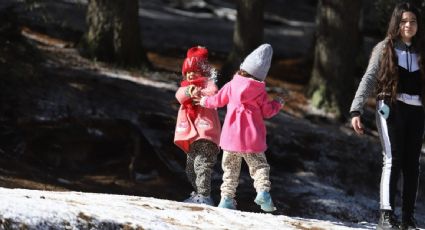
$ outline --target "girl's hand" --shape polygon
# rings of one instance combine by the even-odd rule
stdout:
[[[289,98],[289,93],[285,90],[281,91],[283,92],[277,94],[277,95],[274,99],[283,105],[288,101],[290,97]]]
[[[280,96],[276,96],[275,98],[274,96],[274,100],[278,102],[283,106],[285,104],[285,100],[281,97]]]
[[[351,119],[351,123],[353,127],[353,128],[357,134],[364,134],[364,131],[363,126],[361,122],[360,116],[356,116]]]
[[[190,93],[192,98],[197,98],[201,96],[201,88],[199,87],[193,87],[192,92]]]
[[[288,101],[290,98],[289,92],[285,89],[282,89],[282,91],[280,94],[279,92],[277,96],[281,97],[284,101]]]
[[[197,97],[192,98],[192,103],[195,105],[199,106],[200,104],[201,97],[199,96]]]
[[[186,90],[186,94],[191,98],[198,97],[200,96],[201,88],[199,87],[193,86],[195,85],[190,85]]]

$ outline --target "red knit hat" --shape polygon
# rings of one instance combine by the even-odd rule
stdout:
[[[205,47],[199,46],[195,47],[191,47],[187,52],[187,56],[183,62],[182,71],[183,76],[185,77],[187,72],[199,72],[205,74],[206,70],[207,72],[207,67],[208,51]]]

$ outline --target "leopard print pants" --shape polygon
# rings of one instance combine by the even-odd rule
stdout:
[[[206,196],[209,196],[211,192],[211,175],[215,164],[217,160],[217,154],[219,153],[219,149],[217,145],[211,141],[205,140],[199,140],[192,143],[190,147],[190,150],[187,155],[186,168],[186,173],[188,178],[196,193]]]
[[[221,186],[221,196],[224,197],[234,198],[236,193],[236,189],[238,185],[241,168],[242,159],[244,159],[247,164],[249,168],[249,172],[251,177],[254,181],[254,187],[257,192],[264,191],[269,192],[271,187],[271,183],[269,178],[270,168],[264,153],[241,153],[224,151],[223,154],[222,164],[223,174],[223,182]]]

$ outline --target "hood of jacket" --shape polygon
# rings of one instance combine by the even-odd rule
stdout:
[[[233,100],[233,101],[237,101],[241,103],[247,103],[253,101],[260,95],[265,92],[265,83],[260,81],[238,75],[235,75],[232,81],[231,82],[231,96]]]

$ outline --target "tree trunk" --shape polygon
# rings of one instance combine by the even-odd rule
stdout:
[[[264,15],[264,0],[237,0],[237,19],[236,19],[233,37],[233,47],[221,71],[222,75],[219,80],[219,85],[222,85],[230,79],[234,72],[238,70],[240,65],[244,58],[258,46],[260,45],[263,40],[263,31],[264,27],[263,23]]]
[[[150,66],[141,42],[140,29],[138,19],[138,0],[124,0],[120,1],[108,0],[90,0],[89,2],[86,19],[88,26],[88,30],[85,36],[84,47],[84,51],[88,56],[101,61],[112,62],[127,66]]]
[[[314,60],[312,75],[307,90],[307,94],[311,100],[313,106],[324,109],[325,111],[335,113],[336,117],[342,119],[348,115],[350,103],[354,93],[354,77],[359,44],[359,30],[358,25],[361,6],[361,1],[320,0],[318,6],[316,44],[315,43]]]

